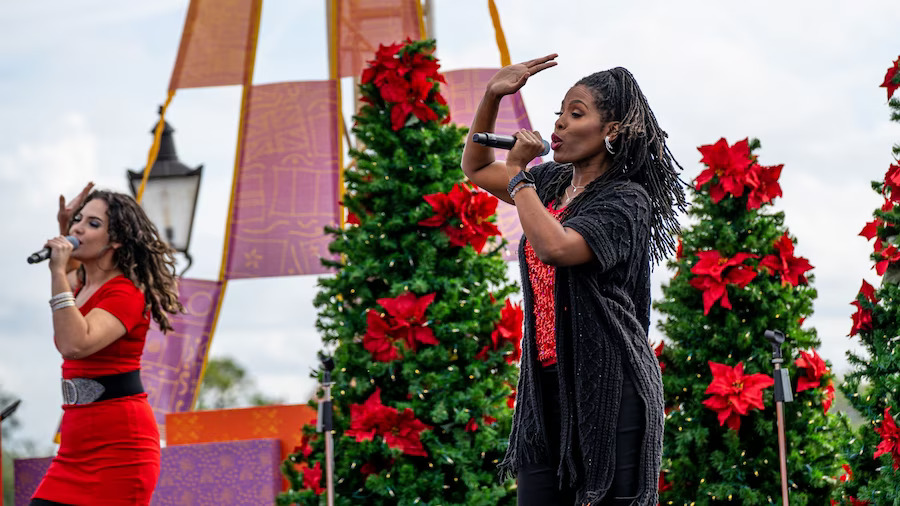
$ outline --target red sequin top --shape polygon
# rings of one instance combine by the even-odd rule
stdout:
[[[555,267],[544,263],[539,260],[530,243],[526,237],[525,250],[525,257],[531,285],[534,304],[533,308],[535,319],[535,336],[538,353],[538,359],[544,367],[557,363],[555,333],[555,304],[554,289]],[[554,202],[549,203],[547,210],[559,220],[564,209],[554,209]]]

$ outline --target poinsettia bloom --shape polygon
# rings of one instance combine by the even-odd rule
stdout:
[[[878,275],[883,275],[886,271],[889,265],[900,260],[900,251],[895,245],[891,244],[885,247],[884,243],[881,239],[877,239],[874,248],[874,252],[879,259],[874,267]]]
[[[697,149],[704,155],[700,162],[708,166],[695,180],[695,184],[699,187],[716,179],[710,187],[709,192],[714,203],[718,203],[729,193],[736,197],[742,196],[748,176],[757,177],[748,171],[753,160],[750,155],[748,139],[739,141],[729,148],[726,138],[722,138],[714,144],[702,146]]]
[[[833,382],[829,380],[829,384],[824,389],[825,394],[825,398],[823,402],[823,411],[826,415],[830,408],[833,404],[835,397],[835,390]]]
[[[898,59],[894,61],[892,66],[887,71],[883,83],[879,86],[887,88],[887,96],[889,101],[893,94],[900,86],[900,56]]]
[[[510,395],[507,398],[507,406],[511,409],[513,409],[515,404],[517,393],[516,389],[512,387]]]
[[[417,456],[428,456],[420,439],[420,433],[431,428],[416,418],[413,411],[408,407],[401,413],[397,414],[394,418],[394,422],[393,426],[383,433],[384,440],[389,447],[399,449],[405,454]]]
[[[501,312],[501,318],[491,336],[494,350],[499,350],[506,342],[511,343],[514,351],[506,356],[507,363],[514,364],[519,361],[522,352],[521,343],[523,332],[524,313],[520,304],[513,305],[508,298]]]
[[[662,374],[665,372],[666,365],[661,359],[662,352],[664,348],[664,341],[661,340],[659,344],[655,346],[654,351],[656,357],[657,357]]]
[[[300,444],[294,448],[294,453],[301,453],[304,458],[308,458],[313,451],[313,450],[310,444],[312,437],[307,434],[302,434]]]
[[[377,86],[383,85],[384,79],[391,74],[396,73],[401,64],[400,60],[396,56],[399,51],[404,45],[398,43],[387,46],[380,44],[375,56],[375,59],[368,61],[369,67],[363,70],[360,81],[363,85],[372,82]]]
[[[372,354],[374,360],[382,362],[391,362],[400,358],[400,356],[394,343],[394,339],[389,333],[392,329],[385,319],[380,313],[374,310],[370,309],[367,314],[367,331],[363,338],[363,347]]]
[[[759,266],[767,270],[772,275],[779,274],[781,278],[783,286],[789,284],[792,286],[797,286],[801,283],[807,283],[807,279],[805,273],[814,268],[805,257],[794,257],[794,245],[786,231],[773,245],[777,253],[776,255],[767,255],[760,261]]]
[[[488,415],[484,415],[483,418],[483,422],[487,425],[492,425],[497,422],[497,419],[493,417]]]
[[[310,489],[317,495],[321,494],[326,490],[320,486],[322,475],[321,463],[317,461],[313,467],[307,467],[303,472],[303,487]]]
[[[708,361],[709,366],[713,375],[713,379],[704,393],[713,395],[702,403],[707,407],[717,413],[720,426],[727,424],[730,429],[739,430],[741,422],[741,416],[747,415],[751,409],[764,409],[762,394],[764,389],[773,385],[774,381],[769,375],[759,373],[750,375],[744,375],[742,361],[733,368],[724,364]]]
[[[841,466],[845,472],[844,474],[840,476],[839,481],[843,483],[847,482],[852,481],[853,475],[852,469],[849,465],[845,464]]]
[[[800,356],[795,360],[795,364],[798,368],[803,370],[801,374],[804,374],[798,378],[797,391],[798,392],[819,387],[824,374],[828,372],[827,366],[824,360],[818,355],[817,351],[813,349],[811,354],[804,351],[800,351]]]
[[[750,210],[759,209],[762,204],[771,202],[774,198],[782,196],[782,190],[778,181],[783,167],[783,165],[769,166],[761,166],[753,164],[750,170],[754,175],[752,183],[748,177],[748,184],[753,187],[748,194],[747,209]]]
[[[884,178],[883,195],[891,201],[896,201],[900,200],[900,165],[896,164],[891,164],[886,173]]]
[[[477,430],[479,426],[474,417],[467,422],[465,429],[465,431],[469,432],[473,432]]]
[[[672,484],[666,481],[664,472],[661,471],[659,476],[658,483],[658,492],[664,492],[672,489]]]
[[[434,215],[419,222],[420,226],[441,227],[450,240],[451,244],[462,247],[468,244],[472,245],[476,252],[481,252],[489,237],[501,234],[496,225],[488,220],[495,214],[498,201],[496,197],[482,191],[471,191],[461,184],[456,184],[449,192],[426,195],[423,199],[430,204],[434,211]]]
[[[408,349],[416,351],[417,343],[428,344],[439,344],[433,333],[432,329],[427,326],[428,322],[425,316],[425,312],[437,294],[433,293],[420,297],[408,292],[394,298],[384,298],[376,300],[391,317],[391,326],[390,333],[392,337],[405,340]]]
[[[716,250],[697,252],[699,260],[690,270],[697,276],[688,282],[695,288],[702,291],[702,295],[704,306],[704,315],[708,315],[712,306],[718,301],[723,308],[731,309],[732,307],[727,294],[726,285],[733,284],[743,288],[756,277],[757,272],[750,267],[741,263],[748,258],[757,258],[757,255],[746,253],[739,253],[731,258],[724,257]]]
[[[346,436],[355,438],[356,442],[371,441],[382,426],[389,425],[396,414],[396,410],[382,404],[380,396],[380,388],[376,388],[374,393],[362,404],[351,404],[350,408],[351,412],[351,422],[350,427],[345,433]]]
[[[884,410],[884,419],[880,425],[874,429],[881,437],[881,441],[876,448],[874,458],[876,459],[882,455],[891,455],[893,460],[893,469],[896,470],[900,469],[900,432],[893,417],[890,413],[890,405]]]
[[[853,324],[849,336],[851,337],[857,334],[858,332],[871,330],[872,326],[872,313],[871,308],[867,307],[860,301],[860,295],[864,301],[873,305],[878,302],[875,293],[875,288],[863,279],[862,284],[857,296],[857,299],[850,303],[857,308],[857,312],[852,317]]]
[[[868,240],[872,240],[877,234],[877,228],[885,223],[880,218],[876,218],[872,221],[867,223],[863,228],[858,235],[862,236]]]
[[[870,501],[866,500],[859,500],[852,496],[849,496],[848,498],[850,502],[850,506],[866,506],[871,504]]]

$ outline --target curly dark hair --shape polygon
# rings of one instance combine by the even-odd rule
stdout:
[[[178,299],[178,292],[175,266],[174,249],[161,238],[156,227],[132,196],[120,193],[96,189],[87,196],[82,206],[95,199],[103,200],[107,205],[109,241],[121,244],[113,253],[113,261],[144,295],[146,303],[153,318],[164,333],[173,329],[167,313],[184,312],[184,308]],[[83,268],[79,274],[83,281]],[[80,208],[73,216],[81,214]]]
[[[631,73],[621,66],[608,70],[597,72],[581,79],[575,84],[585,86],[595,99],[595,105],[604,117],[604,121],[619,121],[621,125],[613,146],[614,153],[611,167],[602,175],[587,185],[580,199],[574,200],[570,206],[572,213],[588,199],[584,197],[610,182],[627,179],[638,183],[648,192],[653,210],[651,225],[651,256],[654,262],[659,262],[674,251],[676,246],[675,237],[680,231],[676,213],[686,209],[684,183],[677,174],[682,168],[675,159],[665,142],[667,135],[659,126],[646,98]],[[554,190],[559,196],[569,183],[570,173],[564,171],[554,183],[559,187]]]

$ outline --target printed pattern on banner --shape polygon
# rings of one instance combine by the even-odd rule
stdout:
[[[468,128],[471,124],[488,82],[498,69],[486,68],[484,69],[464,69],[444,73],[446,81],[444,96],[448,102],[452,122]],[[519,92],[502,99],[496,122],[495,132],[506,135],[514,133],[521,128],[532,129],[521,95]],[[515,207],[500,201],[497,207],[497,224],[503,236],[509,243],[504,252],[504,259],[516,261],[519,242],[523,233]],[[505,160],[506,151],[497,149],[495,155],[497,160]],[[541,159],[537,158],[532,164],[541,163]]]
[[[331,237],[324,233],[324,226],[338,227],[339,221],[339,160],[337,132],[337,89],[334,81],[280,83],[251,87],[244,127],[240,169],[236,176],[234,202],[230,224],[230,241],[226,262],[225,279],[231,279],[327,273],[320,261],[321,257],[335,258],[327,249]]]
[[[261,6],[261,0],[218,0],[212,1],[192,0],[187,13],[178,54],[168,90],[213,86],[244,84],[247,71],[248,54],[253,48],[252,33],[254,14]]]
[[[380,44],[388,45],[401,42],[408,38],[415,40],[421,39],[418,11],[414,0],[337,0],[339,12],[338,65],[339,77],[348,77],[359,76],[366,65],[366,61],[373,59]]]
[[[179,288],[179,299],[187,311],[183,314],[169,315],[173,330],[163,335],[154,322],[148,331],[141,363],[141,378],[161,432],[164,428],[166,413],[191,411],[210,338],[210,332],[221,292],[221,282],[180,278],[178,282]]]

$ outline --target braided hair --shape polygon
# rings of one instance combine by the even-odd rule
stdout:
[[[600,188],[613,181],[630,180],[639,183],[649,195],[652,209],[650,247],[651,257],[656,264],[673,252],[676,246],[675,238],[680,230],[676,215],[678,211],[685,211],[686,205],[683,184],[675,168],[682,169],[665,143],[667,135],[659,126],[655,116],[632,74],[624,68],[617,67],[609,70],[597,72],[581,79],[575,84],[585,86],[594,97],[596,106],[607,122],[618,121],[621,125],[613,147],[612,163],[608,170],[586,186],[582,194],[569,205],[567,211],[574,213],[589,199],[584,196],[597,192]],[[572,171],[561,171],[551,184],[553,195],[560,196],[570,181]]]
[[[178,299],[178,293],[175,266],[174,249],[161,238],[156,227],[148,217],[141,206],[129,195],[109,191],[97,190],[89,194],[84,203],[97,199],[103,200],[107,205],[109,241],[122,245],[114,250],[113,262],[142,292],[151,315],[163,332],[173,330],[167,313],[184,312],[184,308]],[[75,215],[82,213],[80,209]],[[81,274],[83,280],[83,267]]]

